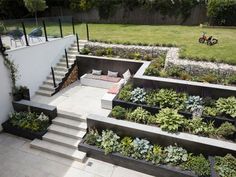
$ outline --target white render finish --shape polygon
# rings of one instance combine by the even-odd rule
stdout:
[[[9,113],[12,109],[11,103],[12,99],[10,95],[11,89],[11,81],[8,70],[4,64],[4,60],[1,54],[0,56],[0,91],[0,132],[2,129],[1,124],[6,120],[8,119],[8,115]]]
[[[75,41],[76,37],[72,35],[63,38],[55,39],[55,40],[43,43],[36,44],[28,47],[22,47],[7,51],[8,56],[9,54],[9,59],[13,60],[16,65],[18,66],[19,76],[18,80],[17,81],[17,85],[21,85],[26,86],[30,89],[30,95],[33,96],[45,79],[50,72],[51,70],[51,66],[54,66],[59,60],[64,53],[64,49],[70,47],[70,45]]]

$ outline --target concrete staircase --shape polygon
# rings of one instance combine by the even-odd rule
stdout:
[[[55,79],[57,87],[62,81],[65,76],[76,59],[76,56],[79,54],[77,48],[77,44],[75,43],[71,45],[71,46],[67,52],[69,67],[70,68],[67,68],[66,59],[64,54],[57,64],[53,67],[54,71]],[[47,76],[46,80],[43,83],[39,88],[39,90],[35,93],[38,95],[46,96],[50,97],[51,96],[55,93],[56,89],[54,86],[53,81],[52,73],[51,73]],[[86,42],[87,41],[80,41],[80,48],[81,50],[84,46]]]
[[[83,162],[86,156],[86,153],[79,151],[78,150],[78,145],[86,133],[87,123],[86,124],[86,119],[74,114],[62,112],[58,112],[58,117],[52,120],[52,123],[48,129],[48,132],[43,136],[43,140],[40,140],[36,139],[31,142],[31,148],[35,148],[43,151],[61,156],[67,158]]]

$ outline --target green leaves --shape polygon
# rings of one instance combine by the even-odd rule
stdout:
[[[219,98],[216,102],[216,107],[219,112],[223,114],[229,115],[234,118],[236,118],[236,98],[233,96],[226,98]]]
[[[138,88],[136,88],[131,92],[131,96],[130,100],[134,103],[145,103],[146,99],[146,93],[144,89],[142,88],[136,87]]]
[[[140,107],[136,108],[133,112],[129,112],[127,115],[127,119],[130,120],[131,120],[135,122],[143,123],[147,123],[149,118],[151,117],[151,114],[147,111],[144,109]]]
[[[118,99],[129,102],[131,99],[132,94],[131,93],[132,89],[132,85],[130,84],[126,84],[120,92],[118,96]]]
[[[100,146],[104,149],[106,155],[107,154],[112,152],[116,152],[114,151],[118,150],[118,145],[119,147],[118,139],[119,141],[120,137],[112,131],[110,130],[105,130],[107,131],[102,131],[101,142]]]
[[[25,6],[28,10],[30,12],[43,11],[47,8],[46,1],[44,0],[24,0]]]
[[[214,167],[218,173],[219,173],[220,177],[235,177],[236,175],[236,158],[230,154],[227,154],[227,155],[223,157],[217,156],[215,158],[215,165]]]
[[[126,109],[120,106],[116,106],[112,109],[111,114],[112,116],[118,119],[125,119],[126,117],[126,113],[127,113]]]

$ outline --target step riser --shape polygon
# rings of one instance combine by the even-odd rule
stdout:
[[[78,121],[82,122],[86,122],[86,119],[84,119],[78,116],[79,117],[73,117],[75,116],[68,115],[58,112],[58,117],[61,117],[69,119]]]
[[[83,160],[85,159],[81,159],[75,158],[71,156],[58,152],[52,150],[37,146],[31,144],[30,146],[33,148],[46,152],[54,154],[62,157],[74,160],[81,162],[85,161]]]
[[[61,68],[56,67],[55,66],[54,71],[60,71],[67,72],[69,70],[65,67]]]
[[[52,94],[49,94],[36,91],[36,94],[39,95],[50,97]]]
[[[61,63],[63,62],[61,62],[57,64],[58,66],[65,67],[67,69],[68,69],[67,66],[66,62]],[[69,68],[70,68],[73,63],[69,63]]]
[[[81,140],[82,138],[83,137],[79,137],[75,135],[67,134],[66,133],[54,130],[48,129],[48,131],[59,135],[65,136],[71,138],[78,139],[76,140]]]
[[[64,146],[74,149],[77,149],[79,147],[75,146],[61,142],[56,140],[45,137],[43,137],[43,140],[53,143]]]
[[[56,90],[53,88],[51,88],[40,86],[40,89],[43,90],[50,91],[54,92]],[[52,86],[53,86],[53,85],[52,84]]]
[[[62,81],[62,77],[60,78],[55,76],[55,80],[61,82]],[[47,79],[51,79],[52,81],[53,77],[52,76],[48,76]]]
[[[65,127],[70,128],[77,130],[81,130],[85,131],[87,130],[81,127],[69,125],[61,122],[57,122],[54,120],[52,120],[53,124],[58,125]],[[78,123],[79,123],[79,122],[78,121]]]
[[[55,76],[64,77],[66,73],[67,72],[62,72],[54,71]],[[51,72],[50,74],[52,74]]]

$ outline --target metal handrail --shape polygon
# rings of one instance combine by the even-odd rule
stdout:
[[[51,67],[52,76],[53,80],[54,88],[57,87],[55,79],[55,76],[53,67]]]
[[[65,48],[65,55],[67,68],[69,68],[68,58],[67,51]]]
[[[79,37],[77,33],[76,32],[76,36],[77,48],[78,52],[80,52],[79,41]]]

